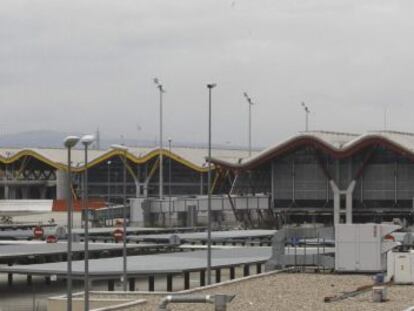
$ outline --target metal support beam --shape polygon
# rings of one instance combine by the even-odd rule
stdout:
[[[352,218],[353,212],[353,192],[356,184],[356,180],[352,180],[346,191],[346,223],[348,224],[352,224],[353,220]]]
[[[250,275],[250,268],[249,264],[245,264],[243,267],[243,276],[245,277]]]
[[[205,281],[205,270],[201,270],[200,273],[200,286],[205,286],[206,282]]]
[[[135,278],[129,278],[129,291],[135,291]]]
[[[262,270],[262,264],[261,263],[257,263],[256,266],[256,272],[257,274],[261,274]]]
[[[167,274],[167,290],[168,292],[172,292],[173,290],[173,274]]]
[[[237,182],[239,175],[240,174],[236,173],[232,183],[231,186],[230,192],[229,190],[230,195],[232,195],[235,188],[235,186]]]
[[[189,289],[190,287],[190,272],[186,271],[185,273],[184,271],[184,289]]]
[[[148,195],[148,187],[149,183],[151,180],[153,176],[158,168],[160,161],[160,160],[158,157],[157,159],[153,165],[152,166],[150,170],[150,172],[147,176],[144,182],[144,196],[147,197]]]
[[[295,203],[296,195],[295,197],[296,191],[296,181],[295,174],[296,176],[295,167],[295,162],[293,159],[292,164],[292,205],[296,204]]]
[[[394,168],[394,205],[397,205],[398,203],[398,164],[396,161]]]
[[[204,179],[202,171],[200,174],[200,195],[203,195],[204,193]]]
[[[217,169],[215,170],[214,171],[215,174],[214,178],[211,188],[210,193],[213,194],[215,190],[218,180],[221,174],[220,175],[220,171],[219,173]]]
[[[235,279],[235,267],[233,266],[232,265],[229,269],[229,274],[230,274],[229,276],[231,280],[234,279]]]
[[[115,281],[113,280],[108,280],[108,291],[114,291],[115,287]]]
[[[127,159],[123,159],[125,158],[124,156],[120,156],[121,160],[126,167],[127,171],[129,172],[133,179],[135,184],[136,190],[136,196],[139,196],[140,194],[140,185],[139,181],[138,176],[134,171],[132,167],[129,164]]]
[[[8,286],[12,286],[13,284],[13,273],[8,273]]]
[[[28,286],[32,285],[32,275],[28,274],[27,277],[27,284]]]
[[[155,288],[155,277],[154,275],[150,275],[149,277],[148,275],[148,290],[151,292],[153,292]]]
[[[330,182],[331,188],[333,192],[334,210],[334,222],[333,220],[334,225],[340,223],[340,193],[339,189],[336,184],[333,180],[330,180]]]
[[[216,269],[215,271],[216,283],[220,283],[221,281],[221,269]]]

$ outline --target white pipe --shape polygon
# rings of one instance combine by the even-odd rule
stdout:
[[[203,296],[192,295],[194,296],[180,295],[168,295],[161,300],[158,307],[158,311],[167,311],[168,304],[173,303],[206,303],[215,304],[217,310],[226,310],[226,304],[232,301],[235,296],[223,295],[217,295],[213,296],[209,295]]]

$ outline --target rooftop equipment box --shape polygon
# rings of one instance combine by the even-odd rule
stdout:
[[[388,252],[387,273],[387,281],[390,281],[393,276],[395,284],[414,284],[414,251],[412,250],[406,252]]]
[[[400,226],[389,224],[370,224],[337,224],[335,227],[335,269],[339,272],[377,272],[386,270],[386,252],[399,244],[388,238],[390,233],[400,228]]]

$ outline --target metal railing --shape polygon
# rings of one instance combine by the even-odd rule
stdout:
[[[168,198],[167,196],[164,200],[154,199],[147,200],[147,206],[150,211],[156,213],[164,213],[187,212],[190,207],[193,208],[197,211],[207,211],[208,200],[207,196],[199,196],[195,197],[178,197]],[[266,195],[257,195],[253,196],[231,196],[234,206],[236,210],[265,210],[269,209],[270,203],[270,196]],[[211,204],[213,210],[232,210],[231,203],[227,196],[213,196]]]

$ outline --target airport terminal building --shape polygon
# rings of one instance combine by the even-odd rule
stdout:
[[[389,131],[370,132],[362,135],[321,131],[301,133],[267,149],[252,157],[237,163],[218,159],[211,159],[219,169],[233,175],[232,194],[254,195],[258,193],[269,194],[271,211],[283,222],[299,222],[310,221],[337,222],[342,221],[351,222],[380,221],[397,217],[412,222],[414,191],[414,134]]]
[[[0,148],[0,199],[64,199],[67,181],[67,151],[63,149],[50,149],[40,148],[20,149]],[[175,147],[170,150],[163,150],[163,194],[168,195],[194,195],[205,194],[207,190],[207,167],[206,160],[207,150],[203,148],[193,148]],[[122,197],[124,152],[110,149],[108,150],[89,150],[88,161],[88,189],[90,197],[120,202]],[[146,196],[158,196],[159,190],[159,157],[160,153],[158,148],[138,148],[130,147],[126,153],[127,161],[127,197]],[[81,195],[82,174],[85,170],[84,161],[84,151],[80,149],[74,149],[71,156],[73,181],[73,196],[78,199]],[[213,154],[222,159],[231,159],[247,156],[248,152],[244,150],[225,150],[213,149]]]
[[[213,195],[213,220],[219,223],[241,223],[247,227],[276,226],[286,223],[319,222],[329,223],[378,221],[399,218],[412,222],[414,190],[414,134],[390,131],[380,131],[363,134],[355,134],[321,131],[309,131],[300,133],[249,157],[247,150],[229,150],[213,149],[211,161],[213,165],[212,189]],[[207,149],[175,147],[163,150],[163,200],[159,200],[159,162],[160,150],[156,148],[140,148],[130,147],[126,153],[116,150],[90,150],[88,165],[88,189],[91,200],[102,203],[95,205],[103,207],[109,202],[122,204],[124,155],[127,159],[127,196],[133,201],[139,197],[139,205],[132,205],[139,209],[145,208],[143,215],[138,216],[147,225],[167,225],[171,216],[180,225],[192,225],[204,223],[202,215],[206,211],[207,177]],[[29,199],[52,199],[57,209],[64,210],[67,185],[67,151],[63,149],[18,149],[0,148],[0,200]],[[82,197],[82,174],[85,170],[83,150],[75,149],[72,153],[73,184],[72,193],[75,203]]]

